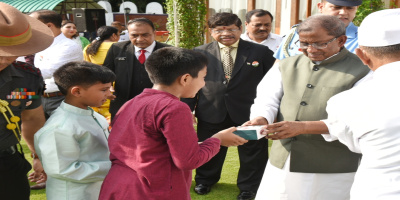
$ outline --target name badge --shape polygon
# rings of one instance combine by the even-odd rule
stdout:
[[[116,59],[120,61],[122,61],[126,60],[126,57],[117,57]]]

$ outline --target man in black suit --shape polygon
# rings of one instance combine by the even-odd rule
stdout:
[[[203,141],[219,131],[234,126],[239,126],[249,120],[250,108],[256,95],[256,87],[261,80],[274,63],[273,52],[268,47],[242,40],[240,37],[242,30],[241,22],[237,15],[228,13],[217,13],[209,19],[208,24],[212,37],[217,41],[195,48],[195,50],[202,52],[207,56],[209,63],[207,68],[206,85],[202,88],[194,99],[183,99],[195,112],[198,122],[198,136],[200,141]],[[237,199],[253,199],[260,183],[268,158],[268,141],[264,138],[257,141],[250,141],[244,145],[238,147],[240,162],[240,168],[237,182],[240,192]],[[198,194],[206,194],[210,192],[211,186],[219,181],[222,168],[227,151],[227,147],[221,147],[219,153],[207,163],[197,169],[195,179],[196,183],[195,192]]]
[[[112,100],[110,104],[110,112],[113,118],[121,106],[126,102],[142,92],[146,88],[151,88],[153,85],[150,80],[144,66],[144,62],[149,55],[156,50],[168,46],[170,46],[163,43],[155,42],[155,28],[152,22],[146,18],[136,18],[128,22],[128,29],[130,41],[126,41],[113,44],[110,48],[108,52],[103,65],[112,70],[116,75],[115,87],[114,85],[116,99]]]

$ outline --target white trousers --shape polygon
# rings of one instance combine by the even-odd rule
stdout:
[[[349,200],[351,187],[354,180],[355,173],[333,173],[329,174],[313,173],[298,173],[289,171],[290,154],[283,169],[280,169],[274,166],[268,161],[260,186],[257,193],[256,200]]]

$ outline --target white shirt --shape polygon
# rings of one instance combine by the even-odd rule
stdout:
[[[154,40],[153,43],[151,45],[144,49],[145,51],[146,49],[145,55],[146,59],[148,58],[153,51],[155,47],[156,43]],[[142,48],[140,48],[136,46],[134,46],[135,50],[135,55],[138,60],[139,58],[139,57],[141,53]]]
[[[257,194],[256,200],[271,199],[283,199],[290,200],[305,199],[320,200],[318,199],[331,200],[344,199],[350,195],[342,188],[350,188],[353,181],[354,173],[334,173],[330,174],[318,173],[304,173],[290,172],[289,168],[290,164],[290,154],[286,161],[284,169],[275,168],[269,161],[268,163]],[[273,123],[277,115],[281,100],[284,93],[283,89],[281,73],[279,69],[279,63],[276,63],[267,73],[257,87],[257,95],[251,108],[250,119],[261,116],[267,119],[268,123]],[[354,86],[359,85],[364,82],[366,82],[372,77],[372,70],[366,76],[358,81]]]
[[[67,63],[73,61],[83,61],[83,56],[82,49],[77,43],[70,39],[66,37],[61,33],[61,34],[54,38],[54,40],[50,47],[40,52],[36,53],[34,61],[34,65],[41,70],[42,75],[46,85],[46,89],[45,92],[48,93],[55,92],[59,91],[58,87],[56,86],[53,78],[53,74],[58,68]]]
[[[327,105],[328,119],[324,121],[329,129],[330,135],[323,135],[327,141],[338,140],[347,146],[352,152],[362,153],[363,156],[360,163],[351,192],[351,200],[380,199],[400,199],[400,95],[399,91],[400,81],[400,61],[381,66],[375,71],[371,80],[357,87],[339,94],[333,97],[329,100]]]
[[[269,33],[268,38],[263,41],[260,43],[257,42],[252,40],[248,35],[248,32],[245,32],[245,33],[241,35],[241,39],[266,46],[272,51],[275,53],[275,52],[278,48],[282,40],[282,37],[278,35],[273,33]]]

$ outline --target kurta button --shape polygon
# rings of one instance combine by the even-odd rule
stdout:
[[[314,67],[313,69],[314,71],[318,71],[320,69],[318,67]]]
[[[307,105],[307,103],[303,101],[300,103],[300,105],[305,106]]]
[[[307,84],[308,89],[309,88],[313,88],[313,85],[309,84]]]
[[[227,82],[228,81],[223,81],[223,84],[226,84]]]

